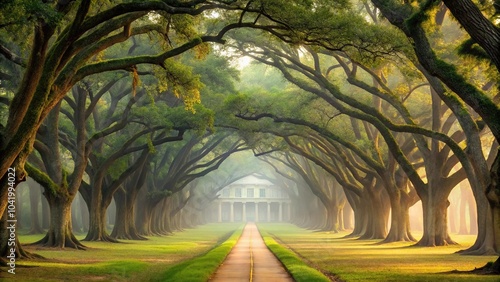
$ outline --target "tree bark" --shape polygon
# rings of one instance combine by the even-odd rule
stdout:
[[[154,208],[149,205],[148,201],[145,201],[143,205],[139,204],[140,208],[139,211],[136,216],[136,226],[138,231],[140,235],[145,236],[149,236],[153,235],[153,232],[151,227],[152,223],[152,219],[153,209]]]
[[[476,43],[478,43],[486,52],[499,72],[500,70],[500,29],[487,19],[475,4],[470,0],[443,0],[443,1],[453,15]]]
[[[84,241],[100,241],[116,243],[119,241],[108,235],[106,227],[107,227],[106,214],[106,209],[99,200],[97,204],[93,205],[90,211],[89,222],[89,230],[86,237],[85,237]]]
[[[7,261],[4,259],[11,254],[11,249],[15,247],[15,260],[17,261],[20,259],[26,259],[43,258],[42,256],[25,251],[19,241],[19,237],[17,235],[17,228],[15,233],[11,233],[9,229],[6,228],[10,225],[7,221],[7,208],[3,215],[0,219],[0,256],[3,260],[0,260],[0,265],[5,266]],[[11,234],[14,234],[16,240],[10,242]]]
[[[452,240],[448,233],[447,218],[447,211],[449,203],[447,196],[439,195],[433,195],[431,196],[421,196],[423,211],[423,237],[415,245],[422,246],[444,246],[457,243]]]
[[[402,241],[417,241],[410,232],[409,211],[410,206],[410,202],[407,195],[402,195],[399,191],[390,196],[391,206],[391,227],[389,232],[387,236],[383,241],[383,243],[395,242]]]
[[[370,196],[362,199],[363,207],[366,208],[365,215],[367,220],[366,223],[366,227],[364,233],[358,239],[385,239],[387,235],[387,225],[389,216],[390,206],[387,195],[384,190],[380,189],[377,191],[371,192]]]
[[[46,247],[67,248],[82,249],[87,249],[84,245],[79,242],[72,232],[71,211],[72,197],[65,197],[61,195],[46,195],[49,204],[50,212],[50,223],[48,232],[42,239],[32,244],[35,245],[40,245]]]
[[[137,196],[136,192],[134,196],[132,191],[125,192],[123,189],[119,189],[114,195],[115,202],[116,206],[116,218],[114,227],[112,232],[110,236],[117,239],[140,240],[147,240],[147,238],[140,235],[136,228],[135,219],[135,203]]]

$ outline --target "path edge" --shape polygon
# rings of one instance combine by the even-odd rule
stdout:
[[[233,248],[239,240],[242,234],[245,225],[243,224],[237,228],[228,236],[223,236],[220,238],[227,238],[224,240],[219,240],[216,245],[204,253],[185,261],[179,263],[169,268],[155,279],[150,280],[151,282],[168,281],[182,281],[182,274],[184,270],[191,272],[196,271],[201,269],[197,265],[202,263],[205,264],[208,256],[212,255],[218,252],[222,252],[222,254],[215,259],[210,259],[210,271],[205,271],[198,276],[200,278],[200,282],[208,281],[215,273],[219,267],[224,261]]]
[[[327,276],[317,269],[311,266],[306,263],[300,258],[301,256],[289,248],[288,248],[277,242],[276,237],[272,234],[266,231],[261,230],[258,228],[259,233],[263,240],[266,246],[280,262],[283,266],[286,271],[290,274],[295,281],[300,282],[317,282],[341,281],[343,280],[332,279]],[[304,277],[304,273],[308,273],[307,277]]]

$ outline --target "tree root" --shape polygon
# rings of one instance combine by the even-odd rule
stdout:
[[[28,245],[36,246],[40,246],[50,248],[70,248],[80,250],[85,250],[88,248],[80,242],[73,234],[66,234],[65,237],[64,242],[59,242],[55,240],[55,236],[52,234],[47,233],[42,239],[36,242],[35,242]]]
[[[477,248],[471,249],[472,248],[457,251],[456,253],[462,255],[471,255],[475,256],[490,255],[498,255],[498,254],[493,248],[484,246],[480,246],[482,247],[475,249]]]

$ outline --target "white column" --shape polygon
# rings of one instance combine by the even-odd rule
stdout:
[[[234,202],[231,202],[230,205],[230,222],[234,222]]]
[[[259,215],[258,204],[259,203],[255,202],[255,222],[258,222],[259,220]]]
[[[288,221],[291,221],[291,203],[287,203],[288,211]]]
[[[279,202],[279,221],[282,222],[283,220],[282,206],[282,202]]]
[[[222,222],[222,203],[220,200],[218,203],[218,222]]]
[[[242,204],[242,221],[245,222],[247,221],[246,216],[246,204],[244,201]]]
[[[271,212],[270,207],[271,209],[271,203],[269,202],[267,202],[267,222],[270,222],[271,220]]]

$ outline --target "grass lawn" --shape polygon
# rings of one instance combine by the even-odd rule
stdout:
[[[244,225],[242,223],[241,226],[226,240],[203,255],[190,260],[185,261],[169,268],[153,280],[154,282],[158,281],[171,282],[185,281],[194,282],[206,282],[216,271],[225,259],[234,246],[236,244],[242,233]]]
[[[489,256],[463,256],[454,253],[471,245],[476,237],[467,235],[452,235],[452,238],[461,244],[460,246],[452,246],[428,248],[418,247],[411,247],[412,243],[394,243],[381,245],[375,244],[381,240],[369,240],[343,239],[342,237],[348,234],[344,232],[335,234],[327,232],[315,232],[298,228],[290,224],[260,223],[258,228],[271,234],[282,244],[291,248],[317,268],[337,275],[345,281],[461,281],[500,281],[500,276],[480,276],[469,274],[455,274],[443,273],[454,270],[471,270],[477,267],[481,267],[489,261],[494,261],[497,257]]]
[[[85,251],[68,250],[56,250],[44,248],[36,248],[29,246],[25,249],[44,256],[47,260],[21,261],[16,265],[16,276],[4,272],[0,273],[0,277],[14,278],[14,281],[27,281],[31,282],[40,281],[156,281],[169,268],[183,261],[191,259],[205,253],[226,240],[234,231],[240,227],[241,223],[223,223],[221,224],[207,224],[194,229],[188,229],[169,236],[159,237],[151,237],[146,241],[132,241],[122,240],[123,243],[83,242],[89,249]],[[34,242],[43,236],[22,235],[18,237],[22,243]]]
[[[298,282],[326,282],[331,281],[320,272],[314,268],[307,265],[299,256],[289,249],[277,243],[268,232],[260,231],[266,245],[272,252],[281,262],[294,279]]]

